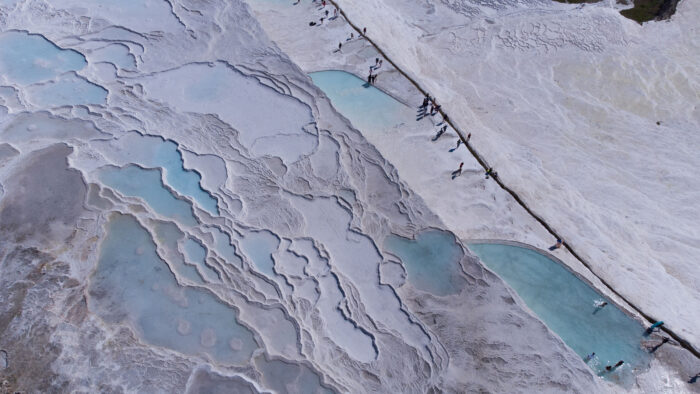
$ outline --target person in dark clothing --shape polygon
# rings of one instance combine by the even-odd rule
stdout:
[[[456,177],[461,175],[464,163],[465,162],[461,162],[458,169],[452,172],[452,179],[455,179]]]
[[[453,152],[458,149],[460,145],[462,142],[462,140],[460,139],[457,140],[457,145],[453,148],[450,149],[449,152]]]
[[[654,353],[662,346],[666,343],[670,341],[670,338],[666,337],[663,337],[661,343],[660,343],[649,350],[649,353]]]
[[[441,137],[445,132],[447,128],[447,126],[443,126],[432,139],[432,141],[435,141]]]
[[[551,251],[561,248],[561,247],[563,243],[561,239],[557,239],[556,243],[549,248],[550,252]]]

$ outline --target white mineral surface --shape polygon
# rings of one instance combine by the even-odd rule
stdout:
[[[549,234],[495,183],[485,180],[477,162],[463,150],[448,154],[456,140],[453,130],[435,142],[429,141],[439,117],[416,122],[409,106],[403,126],[384,128],[371,121],[351,125],[306,73],[338,68],[363,76],[378,52],[364,40],[349,40],[338,54],[332,51],[352,30],[342,16],[312,30],[307,23],[325,11],[306,0],[296,8],[282,0],[91,0],[0,0],[0,392],[209,393],[352,393],[693,391],[685,380],[698,361],[673,343],[663,348],[630,387],[601,379],[496,276],[469,251],[465,242],[475,239],[517,240],[542,248],[554,242]],[[462,5],[378,0],[370,2],[341,1],[399,63],[435,93],[457,122],[474,129],[474,143],[535,210],[552,222],[615,288],[697,344],[698,309],[698,232],[697,177],[690,176],[697,163],[697,49],[694,32],[698,7],[683,2],[672,22],[639,27],[617,16],[609,6],[572,7],[544,2]],[[450,245],[449,287],[428,290],[410,280],[405,263],[384,248],[384,240],[393,234],[411,238],[428,229]],[[378,85],[411,107],[421,101],[419,93],[385,61]],[[560,259],[621,306],[598,279],[562,250]],[[466,163],[463,176],[451,181],[449,174],[460,160]]]

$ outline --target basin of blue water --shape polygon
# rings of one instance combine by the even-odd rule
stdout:
[[[176,143],[160,137],[145,135],[135,132],[130,132],[116,141],[94,142],[100,147],[104,155],[115,162],[126,162],[136,163],[149,168],[163,168],[165,182],[173,189],[182,195],[190,197],[201,207],[212,215],[218,215],[219,213],[216,199],[201,187],[201,176],[196,171],[185,169],[182,156]]]
[[[60,76],[57,80],[48,83],[32,85],[27,88],[29,99],[33,104],[43,107],[55,107],[67,105],[96,104],[105,104],[108,94],[107,90],[72,73]]]
[[[269,277],[275,277],[274,268],[274,262],[271,254],[278,250],[279,240],[275,235],[267,231],[261,231],[257,232],[251,231],[245,233],[243,238],[239,242],[243,251],[249,258],[255,266],[256,269]]]
[[[4,74],[9,80],[22,85],[27,85],[52,79],[59,75],[69,71],[76,71],[82,69],[87,63],[84,57],[78,52],[67,49],[61,49],[40,35],[32,35],[24,32],[10,31],[0,34],[0,73]]]
[[[166,264],[156,253],[155,245],[150,235],[133,217],[125,215],[113,215],[108,224],[105,237],[101,245],[97,268],[90,280],[89,291],[89,308],[109,323],[128,323],[135,331],[138,336],[148,343],[169,348],[185,354],[205,356],[220,363],[231,364],[240,364],[248,361],[257,346],[252,332],[238,322],[238,314],[236,310],[221,301],[209,291],[198,288],[180,286]]]
[[[426,230],[416,235],[415,239],[404,238],[396,235],[390,235],[384,241],[383,245],[386,250],[400,258],[405,267],[409,282],[416,288],[439,296],[443,296],[459,292],[463,282],[461,275],[460,261],[463,255],[463,251],[451,233],[438,230]]]
[[[60,48],[42,36],[19,31],[9,31],[0,34],[0,74],[6,78],[12,83],[27,86],[28,98],[33,104],[45,107],[86,104],[101,104],[105,102],[108,93],[105,89],[78,76],[74,72],[83,69],[87,63],[83,55],[73,50]]]
[[[342,71],[333,70],[309,73],[312,80],[328,97],[335,108],[347,118],[360,130],[367,131],[390,128],[400,124],[411,118],[412,114],[410,109],[389,95],[371,85],[367,85],[365,81],[352,74]]]
[[[99,169],[99,178],[104,184],[117,190],[124,195],[129,196],[138,197],[142,199],[156,212],[164,216],[177,220],[186,225],[196,225],[197,221],[194,218],[191,205],[187,202],[176,198],[172,193],[163,186],[161,179],[161,173],[157,170],[147,170],[133,165],[122,167],[123,168],[109,166]]]
[[[533,312],[572,349],[583,358],[594,351],[597,356],[587,364],[603,377],[625,384],[631,383],[634,373],[648,368],[650,355],[640,347],[644,327],[610,303],[602,309],[596,308],[595,302],[604,299],[599,293],[560,264],[539,252],[523,247],[493,243],[469,243],[469,249],[475,253],[487,267],[496,273],[510,285]],[[619,360],[624,360],[625,364],[613,372],[605,372],[605,365],[613,365]]]

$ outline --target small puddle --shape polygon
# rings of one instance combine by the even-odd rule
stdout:
[[[633,385],[635,374],[649,367],[650,355],[641,348],[642,334],[644,330],[642,326],[611,303],[603,308],[597,308],[594,303],[605,300],[599,293],[560,264],[540,253],[524,247],[493,243],[469,243],[469,249],[475,253],[486,265],[508,283],[533,312],[572,349],[583,358],[594,351],[597,355],[587,364],[600,376],[626,386]],[[621,367],[611,372],[605,372],[605,366],[616,364],[620,359],[625,362]]]
[[[239,240],[240,245],[243,251],[250,259],[256,269],[270,278],[274,278],[276,275],[273,268],[274,262],[271,255],[277,250],[280,242],[278,238],[268,231],[263,231],[255,232],[251,231],[244,234],[243,238]]]

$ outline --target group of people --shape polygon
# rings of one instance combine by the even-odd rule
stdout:
[[[440,113],[441,107],[437,102],[435,98],[430,96],[430,94],[426,94],[421,105],[419,107],[417,121],[429,115],[434,116]],[[447,131],[449,119],[448,115],[443,114],[443,120],[436,126],[441,126],[438,130],[436,134],[432,139],[432,141],[436,141]],[[464,163],[462,162],[457,170],[453,171],[451,174],[453,179],[461,175]],[[485,173],[486,180],[490,177],[496,177],[497,173],[492,168],[488,168]],[[457,141],[456,146],[450,149],[449,152],[454,152],[460,147],[463,141],[460,137]],[[469,143],[471,137],[471,133],[469,133],[464,142]]]
[[[658,321],[653,324],[645,331],[644,335],[649,335],[656,329],[662,326],[665,323],[662,321]],[[654,353],[657,350],[663,345],[669,342],[670,338],[664,336],[659,344],[655,346],[650,349],[648,349],[650,353]],[[624,364],[624,360],[619,360],[616,364],[612,365],[607,365],[605,368],[605,372],[611,372],[615,370]],[[595,302],[595,308],[594,314],[609,304],[605,301],[600,300]],[[594,352],[584,357],[584,362],[587,363],[595,357],[596,353]],[[690,378],[689,383],[694,383],[697,379],[700,374]]]
[[[383,59],[375,58],[375,64],[369,66],[369,74],[367,80],[368,84],[374,84],[379,73],[375,71],[382,67],[383,61]]]
[[[609,365],[606,366],[605,369],[606,372],[611,372],[624,364],[624,360],[620,360],[615,364],[613,366]],[[593,359],[597,353],[593,352],[584,358],[584,362],[587,363]]]

